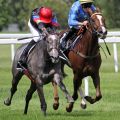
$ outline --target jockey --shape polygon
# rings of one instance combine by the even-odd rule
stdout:
[[[36,44],[37,42],[38,41],[43,39],[43,37],[41,36],[45,35],[46,32],[50,32],[47,30],[55,30],[59,25],[57,21],[57,19],[55,15],[53,15],[53,12],[51,8],[45,7],[39,7],[41,8],[37,8],[32,11],[30,18],[28,22],[28,25],[31,32],[33,36],[33,40],[30,41],[30,42],[24,50],[21,56],[20,57],[17,68],[19,69],[21,65],[25,66],[28,53],[28,52],[32,46]]]
[[[71,37],[72,37],[73,34],[79,29],[80,29],[81,26],[87,26],[88,22],[87,20],[88,16],[88,15],[84,10],[84,8],[89,8],[93,11],[97,10],[96,9],[96,8],[93,4],[94,1],[92,0],[75,0],[75,1],[72,6],[69,12],[68,20],[68,24],[70,28],[70,31],[63,37],[61,45],[61,49],[63,50],[67,49],[65,48],[66,46],[67,40]]]

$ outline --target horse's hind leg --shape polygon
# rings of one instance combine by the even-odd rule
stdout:
[[[93,98],[89,96],[86,96],[85,99],[92,104],[98,101],[102,98],[100,87],[100,78],[99,73],[97,73],[91,76],[92,77],[94,86],[96,90],[96,96],[97,97]]]
[[[70,104],[74,103],[74,100],[73,99],[67,90],[65,86],[62,81],[62,80],[58,74],[55,74],[54,76],[54,80],[64,93],[67,99]],[[67,112],[72,112],[70,111],[69,111],[66,107]]]
[[[15,93],[17,90],[17,86],[19,82],[23,75],[23,73],[21,72],[15,72],[17,73],[13,73],[12,86],[10,90],[10,95],[4,102],[5,105],[9,106],[11,104],[12,98]]]
[[[52,83],[54,90],[54,102],[53,106],[54,110],[57,110],[59,106],[59,98],[58,93],[57,84],[54,82],[52,82]]]
[[[82,109],[86,109],[87,105],[86,106],[86,101],[84,97],[84,94],[81,87],[80,86],[78,91],[80,94],[80,96],[82,100],[81,103],[81,107]]]
[[[36,90],[36,87],[35,82],[34,84],[31,80],[31,85],[28,91],[27,90],[26,98],[26,102],[24,112],[24,114],[28,114],[27,113],[29,102],[31,99],[33,94]]]

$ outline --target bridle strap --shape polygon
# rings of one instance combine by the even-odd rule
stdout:
[[[91,18],[95,15],[101,15],[102,17],[102,14],[100,13],[93,13],[90,18]]]
[[[93,16],[98,15],[102,16],[103,15],[99,12],[100,13],[93,13],[90,17],[91,20],[93,17]],[[96,30],[94,28],[95,33],[96,32],[99,36],[100,34],[98,31],[100,27],[105,26],[103,24]],[[92,23],[90,22],[90,24],[94,24]]]

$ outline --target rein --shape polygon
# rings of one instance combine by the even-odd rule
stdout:
[[[90,23],[92,27],[92,23],[93,24],[95,23],[93,22],[92,19],[95,15],[99,15],[102,16],[102,14],[100,13],[93,13],[89,19],[89,23]],[[105,25],[102,24],[97,30],[93,27],[93,31],[99,36],[103,35],[102,34],[98,32],[99,28]]]
[[[73,49],[70,50],[72,51],[77,55],[78,55],[83,58],[88,59],[92,59],[97,57],[100,53],[99,49],[95,55],[85,55],[79,51],[76,51]],[[91,32],[87,27],[87,31],[91,33],[89,34],[95,34],[93,32],[95,31]],[[80,33],[80,35],[81,35],[81,34]],[[82,40],[82,37],[81,38]]]
[[[99,49],[95,55],[85,55],[79,51],[74,51],[76,50],[72,49],[73,52],[83,58],[88,59],[92,59],[97,57],[100,53]],[[94,27],[93,27],[92,31],[89,30],[88,27],[86,27],[88,32],[90,32],[90,34],[93,34],[91,35],[95,34],[99,35],[99,32],[96,31]],[[103,15],[100,13],[96,13],[92,14],[93,15],[89,18],[89,22],[92,27],[92,25],[93,23],[91,19],[94,15]]]
[[[100,53],[100,51],[96,52],[98,53],[92,56],[88,56],[81,53],[82,52],[72,50],[73,52],[83,58],[88,59],[92,59],[97,57]]]
[[[104,42],[109,55],[111,55],[110,51],[107,45],[107,43],[105,42],[105,39],[103,39]],[[94,15],[101,15],[102,16],[102,14],[101,13],[94,13],[94,14],[92,14],[90,18],[92,18]],[[101,33],[98,32],[97,30],[94,29],[95,32],[97,33],[97,35],[100,35],[101,36]],[[101,26],[104,26],[103,24]],[[98,28],[99,31],[99,28]],[[91,22],[93,22],[91,21]],[[92,24],[92,23],[91,24]]]

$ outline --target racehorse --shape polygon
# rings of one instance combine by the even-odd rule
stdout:
[[[87,8],[86,11],[88,13],[89,17],[88,19],[89,23],[86,28],[84,26],[79,29],[76,34],[74,46],[73,43],[71,48],[70,46],[70,49],[64,52],[69,60],[71,68],[72,68],[74,77],[73,80],[74,91],[72,96],[75,102],[78,98],[78,93],[79,91],[82,98],[82,101],[81,106],[84,108],[86,108],[86,100],[90,103],[92,104],[98,101],[102,98],[102,96],[100,88],[100,79],[99,70],[102,62],[99,47],[98,38],[105,39],[107,34],[106,26],[105,24],[105,20],[101,13],[97,9],[94,13],[91,9]],[[81,88],[82,83],[82,79],[87,76],[91,76],[94,86],[96,90],[96,95],[93,99],[91,96],[84,96],[83,92]],[[73,108],[74,104],[75,103],[70,103],[67,108],[66,107],[67,112],[71,112]],[[56,89],[56,95],[58,98],[58,93]],[[59,99],[55,102],[58,103],[59,103]],[[62,69],[63,71],[64,61],[63,63]],[[82,28],[82,32],[81,34],[81,29]]]
[[[44,39],[39,41],[34,47],[29,54],[28,58],[27,59],[27,69],[23,70],[25,71],[20,71],[16,69],[19,58],[26,45],[22,45],[22,46],[18,48],[15,55],[12,67],[12,73],[13,77],[12,82],[12,86],[10,91],[10,95],[4,102],[5,105],[9,106],[11,103],[13,96],[17,89],[17,86],[20,80],[25,73],[31,80],[31,84],[29,89],[26,95],[26,102],[24,112],[24,114],[27,114],[28,107],[30,99],[32,98],[32,94],[37,90],[41,105],[41,109],[43,112],[45,116],[46,114],[47,105],[46,103],[43,90],[43,85],[44,85],[52,81],[54,86],[56,83],[61,89],[65,95],[65,96],[69,103],[73,102],[73,98],[70,95],[66,89],[66,88],[62,81],[61,64],[59,58],[59,53],[58,49],[59,43],[59,38],[57,34],[53,33],[54,34],[48,34],[46,38],[45,36]]]

